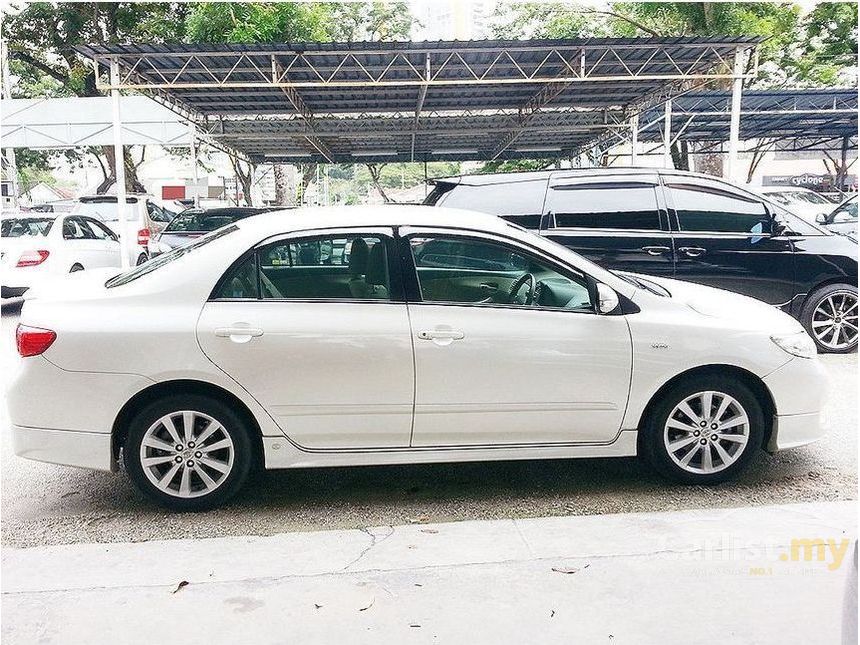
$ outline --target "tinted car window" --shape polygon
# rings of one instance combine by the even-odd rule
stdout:
[[[209,211],[190,209],[182,212],[172,219],[164,230],[168,232],[208,232],[263,211],[263,209],[252,209],[220,209]]]
[[[677,215],[680,231],[719,232],[752,233],[766,233],[770,231],[771,225],[770,217],[761,201],[717,189],[694,185],[680,184],[668,184],[667,188]]]
[[[257,267],[257,253],[251,253],[248,257],[233,268],[222,280],[212,296],[216,298],[243,299],[259,299],[259,281]]]
[[[433,238],[416,236],[409,238],[423,302],[499,305],[522,307],[557,308],[586,311],[593,311],[584,277],[560,272],[548,264],[516,249],[503,244],[481,239],[452,237]]]
[[[661,226],[655,186],[648,184],[635,184],[609,182],[605,183],[561,185],[550,187],[547,209],[555,214],[556,227],[585,228],[602,228],[632,230],[660,230]]]
[[[261,298],[307,299],[390,300],[390,279],[388,269],[388,251],[385,241],[377,236],[351,235],[337,235],[279,242],[258,250]]]
[[[437,187],[425,202],[445,207],[469,209],[496,215],[524,227],[535,229],[539,228],[547,181],[543,180],[531,180],[506,183],[487,184],[474,186],[459,184],[452,187],[447,183],[448,190]]]
[[[2,220],[2,225],[0,225],[0,234],[3,237],[17,237],[26,236],[47,235],[55,219],[41,218],[11,218]]]
[[[67,240],[96,239],[89,227],[81,218],[73,217],[67,217],[63,222],[63,238]]]

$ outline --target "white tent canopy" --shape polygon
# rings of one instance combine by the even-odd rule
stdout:
[[[114,145],[113,119],[111,97],[76,98],[8,99],[0,101],[0,113],[2,117],[2,147],[9,148],[57,149],[90,146]],[[191,135],[188,123],[172,111],[147,96],[124,96],[120,98],[122,115],[121,136],[124,145],[150,145],[189,146]]]

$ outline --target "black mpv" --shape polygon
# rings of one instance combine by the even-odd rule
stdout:
[[[495,214],[556,241],[611,269],[676,278],[746,294],[782,308],[800,321],[815,340],[820,352],[849,352],[857,349],[858,327],[857,286],[858,282],[857,243],[851,238],[831,232],[803,220],[760,195],[709,176],[681,171],[644,168],[594,168],[517,173],[462,176],[432,180],[434,187],[424,204],[469,209]]]

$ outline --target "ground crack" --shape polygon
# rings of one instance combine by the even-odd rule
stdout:
[[[394,527],[390,525],[386,527],[389,532],[381,536],[374,533],[368,528],[360,528],[359,531],[368,535],[371,539],[370,544],[366,547],[351,561],[340,570],[345,571],[359,562],[378,544],[382,543],[392,535],[395,531]]]

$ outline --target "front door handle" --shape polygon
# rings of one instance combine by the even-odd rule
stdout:
[[[666,246],[644,246],[641,250],[653,256],[658,256],[670,251],[670,247]]]
[[[459,340],[464,338],[464,334],[462,331],[452,330],[424,330],[417,333],[418,338],[424,340],[446,340],[450,341],[455,340]]]
[[[258,328],[253,328],[249,326],[235,325],[237,326],[217,328],[213,331],[216,337],[228,338],[232,341],[240,344],[248,342],[255,337],[259,337],[263,335],[263,330]]]
[[[679,247],[678,250],[679,252],[683,253],[689,257],[698,257],[702,255],[706,252],[706,249],[699,247]]]

